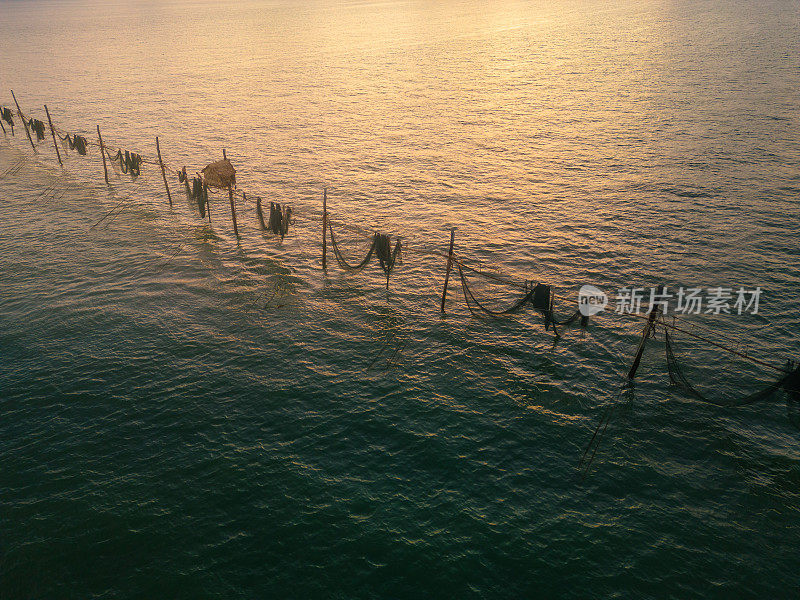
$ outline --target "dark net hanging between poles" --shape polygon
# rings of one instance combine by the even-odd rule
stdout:
[[[535,290],[531,290],[525,293],[523,297],[516,301],[510,306],[502,310],[493,310],[488,308],[476,299],[473,293],[469,287],[461,265],[457,264],[461,283],[467,306],[471,313],[475,316],[481,316],[481,313],[495,318],[499,318],[517,312],[529,302],[532,302]]]
[[[261,197],[256,197],[256,209],[257,217],[260,228],[264,231],[269,231],[276,235],[280,235],[282,240],[288,232],[288,228],[292,221],[292,211],[291,207],[270,201],[270,215],[268,221],[265,220]]]
[[[14,135],[14,126],[13,113],[9,108],[5,107],[0,107],[0,120],[4,121],[10,125],[12,135]],[[3,131],[5,134],[5,129],[3,126]]]
[[[381,234],[376,232],[374,236],[375,244],[375,252],[378,258],[381,267],[386,275],[387,279],[386,285],[388,290],[389,282],[389,277],[395,265],[401,260],[402,247],[399,239],[392,250],[391,241],[389,235]]]
[[[372,242],[364,259],[359,264],[350,264],[344,257],[337,242],[332,227],[329,221],[328,226],[335,258],[340,267],[348,271],[361,271],[371,260],[373,255],[377,255],[380,265],[386,276],[387,281],[386,286],[388,290],[390,275],[396,265],[401,262],[402,246],[401,241],[398,239],[392,249],[390,236],[376,232],[373,236]]]
[[[72,136],[68,134],[63,137],[59,135],[60,141],[67,143],[70,150],[75,150],[81,155],[85,156],[87,153],[87,141],[85,137],[76,134]]]
[[[256,197],[256,212],[259,225],[262,230],[268,230],[268,227],[265,221],[262,206],[262,200],[260,197]]]
[[[675,355],[673,342],[667,325],[665,329],[665,347],[668,372],[672,384],[687,394],[697,399],[710,404],[722,407],[740,407],[767,400],[783,388],[787,393],[787,407],[790,419],[796,427],[800,427],[800,415],[797,411],[800,407],[800,365],[788,364],[788,372],[776,381],[769,384],[762,389],[750,394],[720,399],[712,398],[706,395],[693,386],[686,377]]]
[[[268,221],[265,221],[262,205],[260,196],[256,198],[256,209],[259,225],[262,230],[271,232],[276,235],[280,235],[282,240],[288,232],[288,228],[292,221],[292,211],[291,207],[270,201],[270,213]]]
[[[511,306],[501,310],[492,310],[483,303],[478,301],[468,284],[465,274],[460,263],[456,263],[458,269],[466,304],[473,316],[481,317],[485,315],[494,318],[500,318],[518,312],[528,304],[530,304],[545,317],[545,330],[549,329],[549,325],[570,325],[581,316],[579,310],[567,318],[562,320],[555,319],[553,304],[552,291],[550,285],[540,284],[533,285],[526,282],[526,288],[529,288],[521,298],[513,302]]]
[[[192,181],[191,190],[188,192],[191,198],[196,201],[201,218],[206,218],[206,208],[209,202],[208,192],[208,188],[201,177],[194,177],[190,180]]]
[[[329,231],[331,238],[333,252],[339,266],[345,270],[350,271],[361,271],[370,262],[375,250],[375,239],[374,235],[366,256],[359,264],[354,265],[347,262],[338,246],[331,224],[329,222],[328,225]]]
[[[41,141],[45,139],[45,126],[43,121],[37,119],[31,118],[26,123],[32,132],[36,134],[37,141]]]
[[[126,150],[123,155],[123,151],[121,149],[117,151],[116,155],[112,156],[107,150],[106,153],[111,162],[119,161],[121,171],[125,174],[129,173],[135,177],[139,176],[142,162],[142,157],[138,154]]]
[[[206,218],[207,212],[210,214],[210,209],[208,187],[203,178],[198,176],[189,178],[185,165],[181,170],[176,171],[180,183],[184,184],[186,193],[189,198],[197,202],[197,207],[201,218]],[[191,187],[189,182],[191,178]]]
[[[11,126],[13,131],[14,124],[13,115],[12,111],[6,107],[0,107],[0,118]]]
[[[6,130],[2,123],[4,121],[10,125],[12,135],[14,135],[14,123],[12,113],[8,108],[4,107],[0,107],[0,126],[5,136]]]

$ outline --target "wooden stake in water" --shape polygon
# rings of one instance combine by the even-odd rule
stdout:
[[[205,200],[206,204],[206,211],[208,218],[209,224],[211,223],[211,219],[210,202],[208,191],[208,186],[204,181],[203,186],[203,196]]]
[[[653,329],[655,321],[659,311],[659,304],[655,304],[651,308],[646,325],[645,326],[642,333],[642,338],[639,345],[632,365],[628,374],[628,379],[634,379],[640,363],[644,350],[646,342]]]
[[[234,200],[232,188],[232,184],[229,184],[228,188],[229,192],[229,198],[231,210],[234,232],[237,238],[239,237],[237,222],[236,217]],[[223,149],[223,159],[227,161],[226,151],[227,150]]]
[[[163,180],[168,198],[169,203],[172,208],[172,203],[170,191],[168,185],[167,179],[165,173],[165,168],[161,156],[159,140],[158,135],[156,138],[157,153],[161,170]]]
[[[59,164],[63,166],[62,159],[61,161],[60,153],[56,139],[55,135],[55,131],[53,125],[47,105],[44,105],[50,128],[53,140],[54,146],[56,151]]]
[[[19,117],[23,122],[26,132],[28,139],[35,154],[37,151],[31,137],[27,122],[24,117],[19,104],[14,94],[13,90],[11,90],[12,96],[17,107]]]
[[[450,241],[447,261],[445,278],[440,309],[441,313],[445,313],[445,303],[451,269],[453,256],[455,228],[451,228],[450,235]]]
[[[232,220],[235,234],[238,238],[239,236],[236,217],[234,201],[232,188],[232,184],[228,186],[230,204],[232,216]]]
[[[560,337],[555,320],[554,315],[554,298],[555,294],[553,293],[551,287],[551,294],[548,314],[548,318],[553,327],[554,335],[558,338]]]
[[[326,269],[327,240],[327,188],[324,188],[323,197],[323,217],[322,224],[323,234],[322,257],[322,263],[323,269]]]
[[[100,150],[104,168],[105,181],[108,186],[109,183],[108,174],[106,161],[105,150],[104,146],[100,132],[99,125],[97,125],[97,132],[99,140],[100,146]]]

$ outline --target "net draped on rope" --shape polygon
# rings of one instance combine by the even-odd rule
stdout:
[[[192,179],[191,194],[190,192],[191,198],[197,202],[199,211],[201,218],[206,218],[206,208],[209,202],[208,191],[208,186],[206,185],[201,177],[193,177]]]
[[[185,165],[181,170],[176,171],[180,183],[184,184],[186,192],[189,198],[196,201],[201,218],[206,218],[207,210],[210,215],[210,209],[208,187],[203,178],[199,176],[189,178]]]
[[[375,251],[380,265],[387,277],[387,290],[389,286],[389,277],[394,267],[401,258],[402,248],[400,240],[397,240],[393,249],[392,249],[390,236],[376,232],[374,237]]]
[[[25,122],[32,132],[36,134],[37,141],[41,141],[45,139],[45,126],[43,121],[36,119],[32,118]]]
[[[553,298],[551,286],[544,284],[534,284],[527,281],[525,285],[526,290],[525,294],[506,308],[501,310],[496,310],[488,308],[485,303],[479,301],[469,286],[468,282],[461,264],[456,262],[467,307],[473,316],[481,317],[486,316],[494,318],[501,318],[518,312],[528,304],[532,306],[545,317],[545,329],[548,330],[551,324],[555,327],[557,325],[563,325],[568,326],[581,317],[581,313],[577,311],[567,318],[562,320],[555,319],[553,308]]]
[[[510,306],[501,310],[492,310],[476,299],[467,282],[462,266],[457,263],[461,283],[467,306],[472,314],[476,316],[483,314],[496,318],[501,317],[515,313],[522,309],[528,302],[532,302],[535,290],[528,290],[523,297],[516,301]],[[476,306],[478,310],[474,310]]]
[[[120,149],[113,157],[107,150],[106,153],[111,162],[119,161],[121,171],[124,173],[129,173],[134,177],[139,176],[143,160],[140,155],[126,150],[124,152]]]
[[[62,137],[59,133],[59,137],[62,142],[66,142],[68,145],[70,150],[75,150],[81,155],[85,156],[87,153],[87,141],[85,137],[76,134],[72,136],[68,133]]]
[[[665,327],[665,332],[664,336],[667,366],[671,383],[687,394],[697,399],[710,404],[722,407],[740,407],[767,400],[783,388],[787,393],[787,409],[790,405],[796,408],[800,402],[800,365],[795,365],[790,361],[787,365],[787,373],[778,379],[760,390],[749,394],[721,399],[712,398],[703,393],[690,383],[675,355],[675,351],[672,337],[669,331],[669,327]],[[800,426],[800,421],[797,421],[794,426]]]
[[[366,267],[374,255],[378,256],[379,263],[386,276],[386,286],[388,290],[390,275],[396,265],[401,262],[402,246],[401,241],[398,239],[392,249],[390,236],[376,232],[373,235],[371,244],[365,257],[359,264],[350,264],[345,258],[336,240],[331,223],[329,221],[328,228],[330,233],[332,249],[336,260],[340,267],[348,271],[359,271]]]
[[[280,203],[270,202],[270,215],[268,221],[265,221],[262,204],[262,198],[256,197],[256,212],[260,228],[265,231],[269,231],[276,235],[280,235],[282,240],[288,232],[288,228],[292,221],[292,208],[284,204],[282,207]]]
[[[13,115],[11,109],[4,107],[0,107],[0,118],[7,123],[12,127],[12,133],[13,131],[14,124]]]

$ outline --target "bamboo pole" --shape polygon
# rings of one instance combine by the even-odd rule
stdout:
[[[450,233],[450,241],[446,267],[446,272],[442,296],[440,310],[443,315],[445,312],[445,302],[449,281],[452,264],[455,232],[455,228],[451,228]]]
[[[47,105],[44,105],[48,120],[53,140],[54,146],[56,151],[59,164],[63,166],[62,159],[61,161],[60,153],[56,139],[55,135],[55,131],[49,111]]]
[[[234,232],[237,238],[239,237],[235,208],[232,186],[230,183],[228,187],[230,205],[231,209],[232,221],[234,229]],[[223,147],[223,159],[227,160],[226,150]],[[210,219],[210,211],[209,213],[209,221]]]
[[[0,120],[0,128],[2,128],[3,134],[6,135],[6,131],[4,126],[2,122],[2,120]]]
[[[38,153],[32,140],[29,129],[28,130],[28,125],[24,117],[19,104],[14,94],[13,90],[11,90],[12,96],[17,107],[18,113],[20,118],[23,122],[26,132],[28,138],[34,153]]]
[[[230,204],[233,224],[235,234],[238,238],[239,236],[236,217],[234,201],[233,194],[232,185],[228,186]]]
[[[106,184],[109,185],[107,166],[106,161],[105,150],[104,146],[99,127],[97,124],[97,132],[99,140],[100,146],[101,155],[103,163],[105,180]]]
[[[553,292],[551,287],[551,294],[550,299],[549,312],[548,317],[553,327],[554,334],[557,338],[561,337],[557,329],[557,326],[554,317],[554,298],[555,294]]]
[[[323,269],[326,269],[327,241],[327,188],[324,188],[323,197],[323,214],[322,227],[323,231],[322,260],[322,265]]]
[[[648,316],[648,320],[642,332],[642,338],[640,342],[632,365],[628,374],[628,379],[634,379],[642,357],[647,340],[654,326],[654,323],[659,311],[659,305],[655,304],[651,309]]]
[[[160,150],[159,138],[156,135],[156,141],[157,153],[162,175],[163,180],[168,198],[169,203],[172,208],[172,203],[171,196],[165,172],[165,168],[163,162]]]
[[[204,181],[203,186],[203,196],[205,200],[206,206],[206,211],[209,223],[210,225],[211,221],[210,201],[209,197],[207,185]]]

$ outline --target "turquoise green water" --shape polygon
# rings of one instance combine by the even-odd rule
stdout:
[[[446,317],[437,313],[444,268],[449,226],[457,225],[457,250],[487,267],[555,285],[564,314],[582,283],[613,291],[623,285],[763,287],[760,315],[688,317],[773,365],[798,354],[798,207],[800,148],[798,14],[796,3],[690,3],[388,2],[31,2],[0,2],[0,104],[13,107],[12,88],[25,111],[42,119],[46,102],[58,127],[91,137],[99,124],[107,143],[154,157],[157,134],[167,163],[198,169],[228,151],[241,188],[296,207],[297,222],[283,243],[259,233],[252,205],[239,203],[241,242],[232,235],[226,196],[212,196],[212,225],[201,221],[172,174],[173,209],[151,164],[137,181],[113,171],[107,188],[98,156],[67,155],[61,170],[47,138],[35,157],[19,127],[0,147],[0,598],[312,598],[797,597],[800,532],[800,438],[780,402],[730,411],[696,402],[669,387],[662,345],[650,342],[634,388],[618,396],[641,330],[636,320],[605,314],[556,341],[533,312],[500,323],[470,318],[458,286],[451,286]],[[319,214],[324,186],[337,221],[402,233],[407,247],[388,291],[376,266],[357,276],[322,268]],[[686,338],[678,340],[689,376],[718,397],[752,389],[774,375]],[[577,465],[605,409],[616,406],[586,478]],[[351,258],[366,249],[366,242],[342,229],[342,243]],[[476,292],[506,301],[515,294],[475,279]]]

